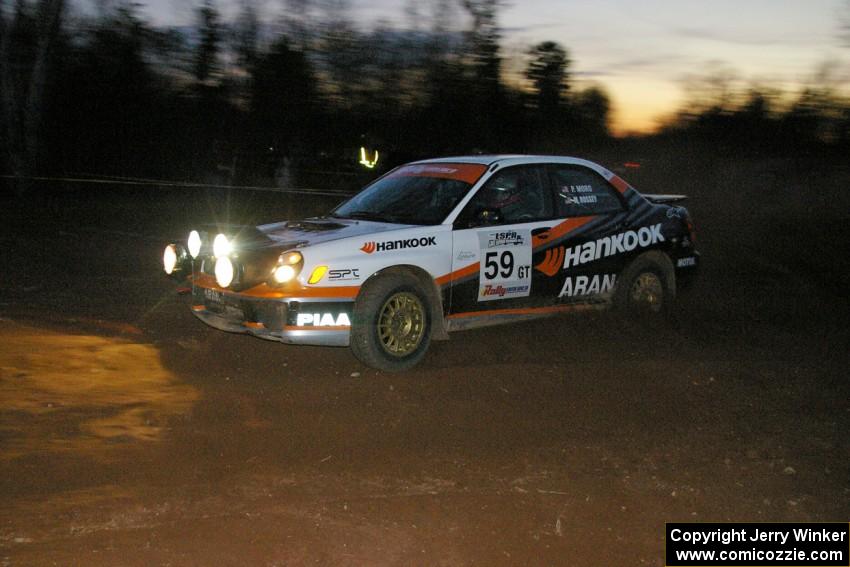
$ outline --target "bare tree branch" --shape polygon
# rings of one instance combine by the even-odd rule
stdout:
[[[17,155],[15,148],[17,144],[17,134],[19,130],[16,126],[17,121],[15,83],[12,73],[11,52],[12,38],[15,26],[15,21],[14,17],[7,22],[6,10],[7,8],[5,0],[0,0],[0,99],[2,127],[5,135],[7,156],[13,172],[17,169],[16,159]]]
[[[37,157],[39,148],[39,133],[42,114],[45,88],[47,79],[49,60],[60,26],[61,18],[64,8],[64,0],[42,0],[39,5],[38,16],[38,41],[36,55],[30,79],[24,111],[24,133],[26,152],[32,168]]]
[[[15,47],[14,42],[26,19],[31,17],[26,3],[22,0],[17,0],[11,19],[7,19],[5,0],[0,0],[0,101],[9,167],[14,175],[25,176],[33,172],[37,162],[40,141],[39,136],[50,57],[60,26],[65,0],[39,0],[35,14],[34,54],[31,59],[18,60],[22,56]],[[18,183],[18,193],[22,192],[25,184]]]

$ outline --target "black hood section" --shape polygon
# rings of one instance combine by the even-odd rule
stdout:
[[[269,281],[272,271],[276,265],[280,254],[285,251],[295,248],[305,242],[304,240],[295,240],[283,242],[271,239],[267,234],[252,225],[223,225],[219,224],[203,226],[211,240],[217,233],[222,233],[235,242],[235,248],[231,256],[237,271],[237,276],[232,286],[233,291],[241,291]]]
[[[296,230],[308,233],[316,233],[337,230],[345,227],[346,225],[328,220],[320,219],[307,219],[305,220],[285,222],[285,227],[289,229]]]
[[[261,247],[274,242],[263,232],[253,225],[238,225],[232,224],[224,225],[218,224],[216,225],[207,225],[202,227],[209,235],[210,239],[214,238],[217,234],[222,233],[226,235],[230,240],[234,240],[239,246],[256,247]]]
[[[238,267],[239,277],[233,287],[237,292],[269,281],[272,272],[283,249],[276,247],[265,247],[239,251],[233,255],[233,259]]]

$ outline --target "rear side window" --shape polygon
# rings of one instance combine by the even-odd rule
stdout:
[[[615,213],[623,210],[622,204],[615,190],[599,174],[586,168],[578,166],[555,166],[552,171],[553,175],[554,189],[558,217],[569,217],[595,215]]]

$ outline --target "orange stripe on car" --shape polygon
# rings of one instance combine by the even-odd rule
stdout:
[[[330,286],[318,287],[288,286],[284,288],[273,288],[264,283],[249,289],[237,292],[217,285],[214,278],[207,274],[197,274],[195,278],[195,284],[203,288],[213,289],[225,293],[248,297],[273,299],[290,297],[299,298],[330,298],[353,299],[359,294],[360,286]]]
[[[546,244],[560,237],[581,227],[595,219],[595,216],[589,216],[587,217],[577,217],[568,219],[545,232],[533,236],[532,241],[533,248],[537,248]]]
[[[615,175],[608,181],[623,195],[629,187],[630,187],[628,183],[617,175]]]
[[[460,269],[439,277],[435,280],[437,284],[442,286],[460,279],[478,273],[481,264],[477,262]]]

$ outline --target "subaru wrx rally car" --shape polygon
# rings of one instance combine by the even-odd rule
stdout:
[[[218,233],[192,230],[186,243],[168,244],[163,257],[166,274],[185,274],[192,284],[192,313],[214,328],[286,343],[350,347],[357,358],[375,368],[394,371],[410,368],[423,358],[431,340],[445,339],[454,331],[584,309],[615,307],[638,312],[660,312],[674,299],[677,288],[694,275],[699,263],[692,223],[679,195],[642,195],[621,178],[593,162],[569,157],[519,156],[473,156],[420,161],[394,168],[325,216]]]

